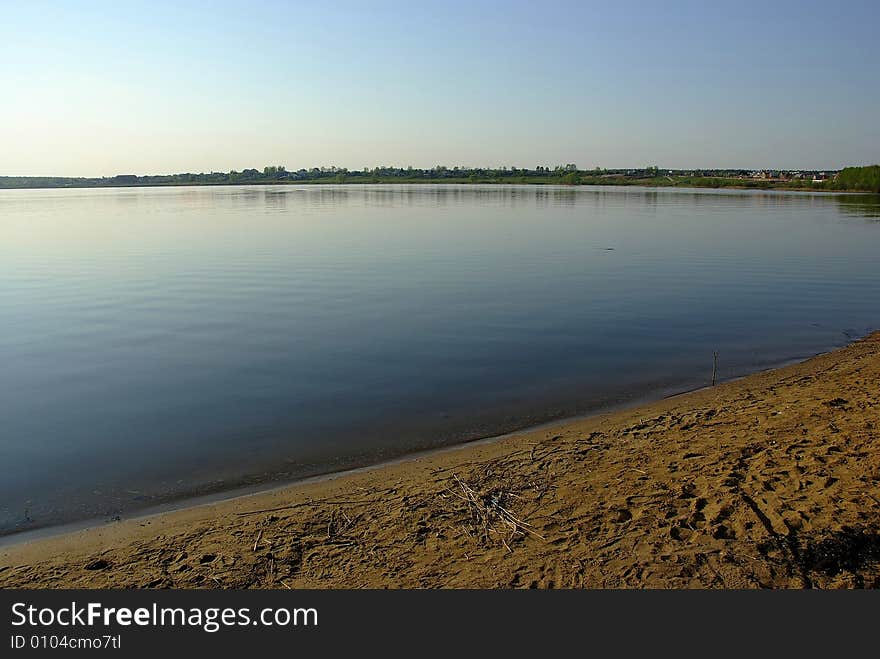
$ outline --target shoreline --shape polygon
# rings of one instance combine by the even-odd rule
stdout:
[[[543,425],[294,483],[75,531],[0,545],[0,587],[520,587],[712,587],[880,586],[880,448],[876,428],[879,406],[869,385],[880,373],[880,333],[874,333],[845,347],[789,365],[648,403]],[[810,564],[807,559],[832,541],[855,552],[833,570]],[[829,432],[838,444],[850,446],[827,445]]]
[[[398,455],[335,470],[331,469],[310,475],[289,479],[269,479],[246,483],[238,483],[227,488],[189,492],[114,516],[104,515],[31,527],[0,534],[0,550],[26,543],[104,527],[123,521],[137,521],[168,513],[222,503],[361,473],[479,445],[499,442],[522,434],[589,419],[596,416],[622,411],[702,390],[711,385],[702,385],[679,391],[646,393],[630,401],[612,404],[584,413],[530,423],[524,426],[433,447],[404,451]],[[795,358],[770,367],[759,369],[756,374],[805,360],[804,358]],[[720,382],[733,381],[749,376],[743,375]]]
[[[875,195],[879,193],[863,190],[828,189],[806,186],[766,185],[759,182],[755,184],[707,186],[674,183],[657,185],[643,180],[635,180],[631,183],[595,183],[571,184],[559,182],[497,181],[441,180],[411,180],[366,182],[362,181],[343,181],[319,180],[286,180],[230,183],[226,182],[213,183],[209,182],[199,183],[188,182],[176,183],[154,183],[48,186],[0,186],[0,191],[23,190],[65,190],[147,188],[222,187],[320,186],[327,185],[371,187],[372,186],[444,185],[481,186],[516,186],[557,187],[571,189],[582,187],[611,188],[643,188],[655,190],[673,189],[680,190],[741,190],[765,192],[797,192],[833,195],[837,194],[848,195],[854,194]]]
[[[152,504],[112,514],[106,514],[30,527],[0,534],[0,550],[26,543],[104,527],[123,521],[136,521],[178,511],[230,501],[360,473],[470,447],[503,441],[522,434],[587,420],[600,415],[624,411],[708,389],[713,385],[706,384],[684,389],[664,387],[643,392],[629,400],[609,404],[581,413],[535,421],[516,427],[428,448],[418,448],[375,461],[366,461],[337,469],[329,468],[325,471],[299,477],[284,479],[268,478],[247,483],[247,479],[219,489],[202,488],[161,499]],[[754,371],[718,381],[718,385],[803,362],[813,357],[830,353],[865,337],[859,337],[846,344],[830,347],[806,356],[793,357],[759,367]]]

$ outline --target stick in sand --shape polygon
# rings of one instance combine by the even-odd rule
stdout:
[[[256,539],[253,546],[253,551],[256,552],[259,546],[259,544],[263,534],[263,530],[260,530],[257,535]]]

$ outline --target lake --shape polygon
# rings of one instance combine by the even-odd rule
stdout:
[[[774,192],[592,187],[293,185],[0,191],[0,534],[85,519],[104,519],[191,496],[332,471],[707,385],[717,350],[719,379],[728,379],[839,346],[880,326],[880,201],[877,196]]]

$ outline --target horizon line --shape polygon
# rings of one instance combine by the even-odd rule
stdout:
[[[851,164],[838,167],[822,167],[818,168],[765,166],[757,167],[669,167],[653,165],[610,167],[595,166],[587,168],[581,168],[572,163],[561,165],[536,165],[532,167],[522,167],[514,165],[487,166],[483,165],[458,165],[450,166],[439,164],[429,167],[418,167],[410,165],[379,165],[372,167],[354,168],[332,165],[291,168],[281,164],[225,170],[221,169],[154,172],[150,173],[137,173],[130,171],[124,171],[109,175],[27,174],[0,174],[0,179],[12,178],[23,179],[110,179],[123,176],[152,177],[187,175],[231,174],[256,171],[262,173],[268,168],[277,168],[282,172],[290,173],[319,171],[329,173],[337,172],[360,173],[377,170],[411,170],[415,172],[446,171],[473,171],[477,170],[504,171],[545,172],[549,174],[560,171],[593,172],[646,171],[653,168],[659,172],[742,171],[819,172],[840,171],[848,167],[876,166],[880,163],[867,163],[861,164]]]

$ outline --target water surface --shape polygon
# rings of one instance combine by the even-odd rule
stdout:
[[[768,192],[494,186],[346,186],[342,185],[0,191],[0,533],[98,516],[107,517],[178,497],[270,480],[293,479],[708,384],[714,350],[719,351],[719,377],[727,378],[833,348],[880,325],[877,249],[880,242],[880,203],[876,196]]]

